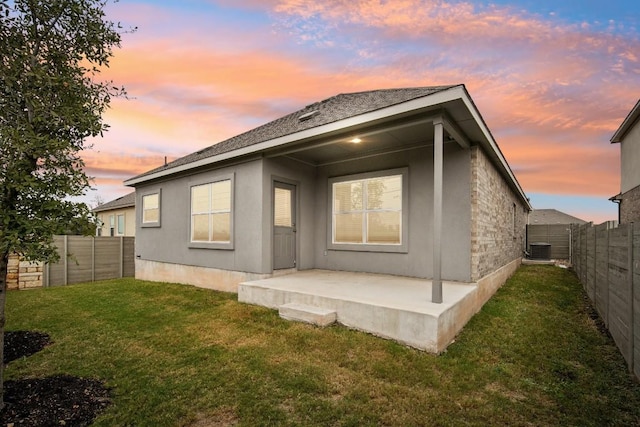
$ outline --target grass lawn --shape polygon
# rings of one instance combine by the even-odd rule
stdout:
[[[238,303],[235,295],[179,285],[124,279],[57,288],[9,292],[7,304],[7,330],[37,330],[50,334],[54,344],[33,356],[12,362],[5,371],[5,378],[40,377],[61,373],[103,379],[113,390],[113,404],[95,421],[97,426],[124,426],[325,425],[550,425],[565,426],[640,425],[640,384],[631,377],[611,338],[601,333],[592,319],[580,283],[571,271],[549,266],[523,266],[467,325],[444,355],[434,356],[337,325],[323,329],[280,319],[276,311]]]

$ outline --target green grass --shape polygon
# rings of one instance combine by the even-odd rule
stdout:
[[[36,355],[10,363],[5,372],[6,379],[64,373],[102,379],[113,389],[113,404],[96,421],[95,426],[142,426],[305,425],[524,425],[591,426],[640,424],[640,384],[629,375],[626,365],[610,338],[600,333],[589,315],[582,289],[572,272],[555,267],[523,266],[469,323],[443,356],[434,356],[337,325],[323,329],[280,319],[275,311],[237,303],[236,296],[187,286],[125,279],[64,287],[8,293],[8,330],[38,330],[50,334],[55,343]]]

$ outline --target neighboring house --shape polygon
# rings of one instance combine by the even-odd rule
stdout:
[[[634,107],[611,138],[611,143],[620,143],[621,173],[621,186],[620,193],[610,199],[619,204],[619,221],[621,224],[640,221],[640,100]]]
[[[548,225],[561,224],[565,225],[574,224],[584,224],[587,222],[583,220],[555,209],[534,209],[529,215],[529,225]]]
[[[529,257],[536,259],[545,259],[566,260],[570,258],[571,252],[571,247],[570,243],[571,235],[571,229],[570,224],[585,224],[586,221],[560,211],[553,209],[534,209],[529,215],[529,223],[527,227],[527,248]]]
[[[442,280],[478,282],[499,270],[511,273],[520,263],[525,246],[525,227],[531,206],[464,85],[381,90],[337,95],[309,105],[301,110],[127,180],[125,184],[137,190],[136,277],[151,280],[181,282],[236,292],[240,281],[270,277],[279,270],[291,271],[313,269],[377,273],[433,279],[434,290]]]
[[[93,209],[99,221],[99,225],[96,231],[96,236],[135,236],[136,224],[135,206],[136,198],[135,191],[109,202],[103,204]]]

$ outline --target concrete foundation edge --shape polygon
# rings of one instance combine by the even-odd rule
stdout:
[[[265,279],[274,276],[271,274],[263,274],[225,270],[212,268],[184,265],[137,259],[135,262],[135,278],[141,280],[185,284],[220,291],[238,293],[238,284],[245,281]]]

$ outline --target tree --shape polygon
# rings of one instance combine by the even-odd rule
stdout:
[[[101,118],[112,97],[124,93],[110,82],[96,81],[102,67],[108,67],[113,48],[120,46],[120,25],[104,19],[106,0],[0,0],[0,361],[2,356],[4,337],[7,261],[10,253],[17,253],[30,260],[55,261],[57,256],[53,243],[53,235],[86,223],[91,215],[86,205],[70,201],[69,197],[82,195],[90,186],[90,180],[83,170],[84,164],[80,154],[87,146],[87,138],[100,135],[108,128]],[[4,406],[3,395],[2,363],[0,363],[0,409]]]

